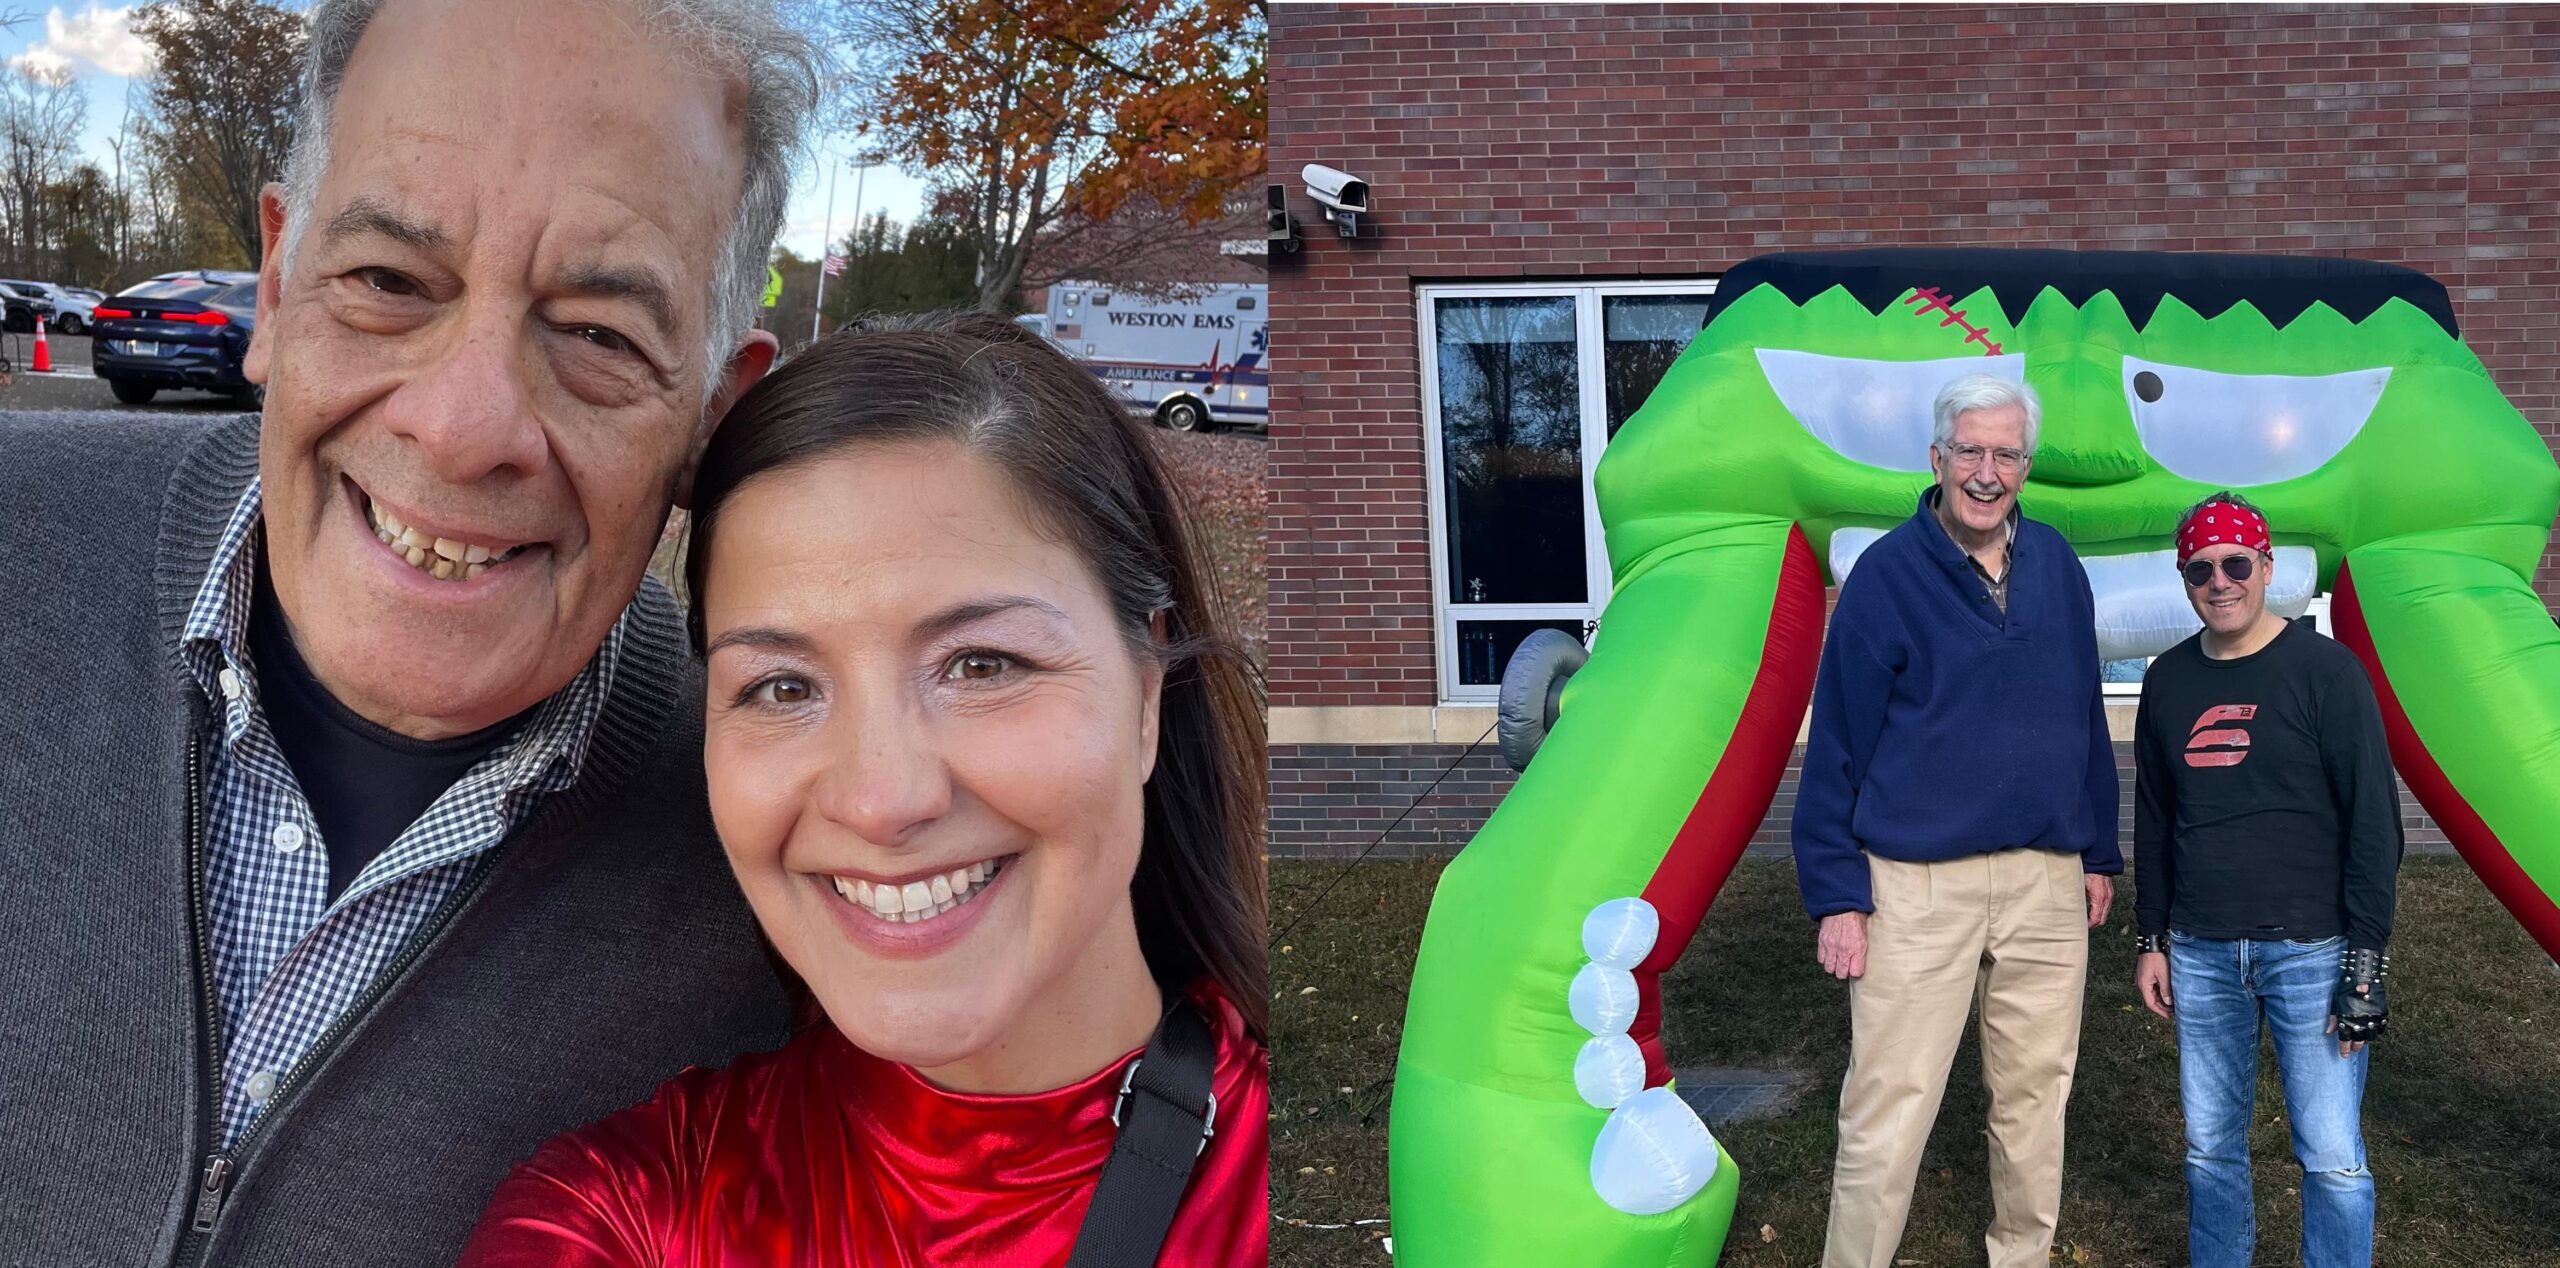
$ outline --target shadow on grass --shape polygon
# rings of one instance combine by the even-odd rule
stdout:
[[[2378,1264],[2560,1268],[2560,974],[2456,858],[2411,858],[2403,872],[2393,982],[2394,1033],[2378,1047],[2366,1099],[2366,1138],[2379,1189]],[[1375,1228],[1302,1228],[1384,1217],[1388,1107],[1403,993],[1439,863],[1367,863],[1274,948],[1273,1266],[1388,1264]],[[1743,1196],[1721,1264],[1778,1267],[1819,1263],[1847,1038],[1846,991],[1819,971],[1787,862],[1742,864],[1665,986],[1665,1041],[1675,1065],[1795,1070],[1807,1089],[1791,1109],[1719,1133],[1744,1172]],[[2172,1026],[2141,1009],[2131,988],[2130,885],[2120,883],[2115,919],[2096,935],[2069,1134],[2058,1260],[2104,1267],[2185,1263],[2185,1193]],[[1990,1209],[1979,1054],[1971,1034],[1957,1053],[1898,1259],[1920,1265],[1979,1265]],[[2298,1186],[2272,1053],[2264,1053],[2253,1139],[2262,1264],[2297,1263]],[[1341,864],[1274,862],[1275,921],[1285,923]]]

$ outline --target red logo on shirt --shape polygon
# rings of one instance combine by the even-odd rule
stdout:
[[[2221,723],[2253,720],[2256,705],[2226,705],[2209,707],[2191,727],[2185,760],[2190,767],[2200,768],[2237,766],[2245,760],[2250,742],[2249,734],[2244,728],[2217,726]]]

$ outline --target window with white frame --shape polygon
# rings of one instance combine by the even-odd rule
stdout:
[[[1553,627],[1583,636],[1608,598],[1611,582],[1590,477],[1610,437],[1630,418],[1703,323],[1713,279],[1538,285],[1430,285],[1418,289],[1440,692],[1450,702],[1493,700],[1510,653],[1534,630]]]

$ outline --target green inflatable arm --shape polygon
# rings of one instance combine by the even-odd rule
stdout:
[[[1680,954],[1769,806],[1809,700],[1823,632],[1824,597],[1867,543],[1906,517],[1928,477],[1931,401],[1948,378],[1987,371],[2033,384],[2045,419],[2022,510],[2065,533],[2091,570],[2103,659],[2156,655],[2198,628],[2175,577],[2169,537],[2182,510],[2217,488],[2243,491],[2266,512],[2279,544],[2272,603],[2288,616],[2330,591],[2332,632],[2362,657],[2381,699],[2396,766],[2487,885],[2555,959],[2560,941],[2560,634],[2530,585],[2560,503],[2560,465],[2459,340],[2442,286],[2406,269],[2336,260],[2025,251],[1882,251],[1765,257],[1727,274],[1708,323],[1609,448],[1594,478],[1616,582],[1588,663],[1568,683],[1534,764],[1440,881],[1417,960],[1395,1086],[1389,1161],[1396,1256],[1408,1268],[1671,1268],[1712,1263],[1724,1244],[1740,1185],[1735,1163],[1677,1094],[1659,1042],[1659,976]]]

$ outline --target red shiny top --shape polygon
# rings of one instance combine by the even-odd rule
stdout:
[[[778,1051],[744,1056],[722,1071],[691,1069],[660,1087],[651,1100],[547,1143],[500,1186],[462,1258],[464,1268],[774,1268],[791,1265],[929,1268],[982,1264],[1057,1266],[1066,1262],[1115,1134],[1110,1115],[1122,1074],[1135,1051],[1069,1088],[1022,1096],[965,1094],[935,1088],[910,1068],[863,1053],[829,1024],[809,1031]],[[1234,1007],[1206,986],[1196,991],[1218,1033],[1216,1134],[1200,1157],[1158,1263],[1165,1268],[1260,1265],[1267,1259],[1268,1057],[1249,1037]]]

